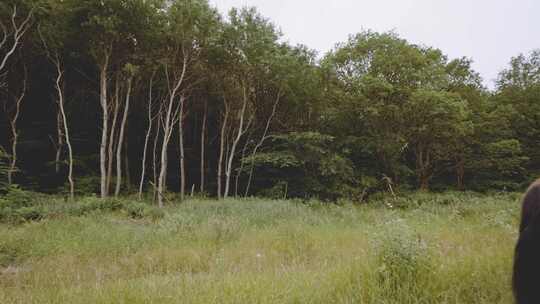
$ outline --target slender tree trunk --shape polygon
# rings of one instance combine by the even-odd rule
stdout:
[[[209,101],[205,100],[204,105],[204,111],[201,130],[201,147],[200,168],[200,194],[204,193],[205,185],[205,158],[206,136],[207,115],[208,109],[208,102]]]
[[[183,201],[185,197],[186,178],[185,169],[185,160],[184,137],[184,129],[183,125],[184,121],[184,104],[185,100],[181,99],[179,119],[179,139],[180,161],[180,200]]]
[[[126,135],[126,139],[124,141],[124,150],[123,148],[124,154],[124,166],[126,191],[130,194],[132,190],[131,175],[129,159],[129,137],[130,136]],[[129,127],[129,122],[126,126],[126,134],[130,134],[128,133]]]
[[[107,156],[106,152],[107,148],[108,126],[108,114],[107,91],[107,73],[109,57],[109,54],[106,54],[103,63],[100,67],[100,101],[103,113],[102,130],[102,135],[100,149],[100,162],[101,184],[101,198],[105,198],[108,196],[107,189],[107,177],[106,164]]]
[[[260,140],[255,147],[251,155],[252,160],[251,163],[250,171],[245,191],[244,196],[246,197],[248,196],[253,177],[254,172],[255,160],[254,158],[259,149],[267,138],[267,134],[271,124],[272,120],[275,115],[277,107],[281,98],[281,90],[280,90],[277,97],[275,102],[274,103],[271,114],[268,119],[266,123],[265,129],[262,136]]]
[[[154,73],[150,80],[149,90],[148,111],[148,126],[145,138],[141,168],[141,175],[139,185],[139,189],[138,194],[139,200],[142,200],[142,195],[146,169],[146,162],[148,145],[150,137],[152,130],[153,122],[152,111],[153,97],[152,97]]]
[[[107,194],[110,194],[111,190],[113,165],[115,145],[116,135],[116,126],[120,109],[120,81],[119,76],[117,73],[115,83],[115,93],[112,106],[113,110],[113,116],[111,124],[109,139],[108,150],[107,178]]]
[[[230,180],[232,169],[233,162],[237,145],[245,131],[244,128],[245,113],[246,111],[248,98],[245,86],[244,85],[243,94],[243,103],[239,119],[240,120],[238,130],[236,137],[233,141],[231,148],[230,154],[228,158],[228,161],[226,165],[226,181],[225,185],[224,198],[227,198],[229,195],[230,184]]]
[[[154,138],[153,149],[153,161],[152,165],[153,171],[153,200],[156,201],[158,197],[157,196],[158,175],[157,172],[157,146],[161,129],[161,118],[160,118],[162,110],[160,106],[159,115],[157,121],[156,133]]]
[[[10,123],[12,135],[11,157],[11,161],[7,172],[8,184],[11,185],[13,184],[13,176],[16,171],[17,156],[17,152],[18,138],[19,134],[17,128],[17,123],[20,115],[20,111],[21,105],[26,93],[27,79],[26,67],[25,66],[23,85],[22,91],[20,95],[16,98],[15,103],[15,112],[9,123]]]
[[[116,180],[115,197],[118,197],[120,193],[122,181],[122,151],[126,124],[129,111],[131,93],[132,85],[132,77],[129,77],[127,81],[127,88],[126,97],[123,115],[119,133],[116,154],[116,161],[117,171]]]
[[[63,129],[62,115],[59,110],[57,114],[57,142],[56,146],[55,167],[55,171],[58,175],[60,172],[61,167],[60,165],[64,142],[63,143],[64,138]]]
[[[64,105],[65,103],[64,99],[63,82],[63,72],[60,61],[57,56],[55,64],[57,71],[56,87],[58,95],[58,104],[63,125],[63,134],[65,138],[65,142],[68,148],[68,180],[70,187],[70,199],[73,200],[74,196],[75,188],[73,176],[73,152],[70,137],[68,125],[67,118]]]
[[[229,114],[229,110],[228,103],[224,97],[224,111],[225,111],[221,128],[220,137],[220,150],[218,163],[217,178],[217,190],[218,198],[221,199],[222,197],[222,182],[223,178],[222,173],[223,168],[224,150],[226,138],[226,130],[228,119]]]
[[[73,175],[73,151],[71,143],[66,112],[65,111],[64,88],[64,69],[58,52],[55,52],[54,55],[50,52],[45,39],[43,37],[41,32],[38,27],[39,36],[42,41],[48,57],[55,66],[57,75],[55,83],[55,87],[58,95],[57,100],[59,110],[57,114],[58,132],[58,145],[56,159],[56,172],[59,173],[59,166],[60,156],[64,142],[63,143],[65,137],[65,143],[68,148],[68,181],[70,188],[70,200],[73,201],[75,193],[75,187]]]
[[[240,177],[243,171],[245,164],[245,158],[247,149],[250,142],[251,134],[252,136],[251,132],[249,133],[247,137],[242,150],[240,167],[235,177],[235,187],[234,196],[238,198],[238,193],[239,187]]]
[[[164,129],[163,142],[161,150],[161,156],[160,171],[157,188],[158,202],[159,207],[163,208],[163,201],[166,188],[167,160],[168,145],[174,128],[175,120],[177,119],[179,109],[173,112],[174,106],[174,102],[186,75],[188,60],[187,54],[184,55],[182,70],[180,75],[174,82],[174,87],[170,88],[168,106],[164,121]],[[169,79],[168,69],[166,65],[165,70],[166,78]],[[180,104],[184,103],[184,95],[180,95]]]
[[[173,113],[174,98],[175,94],[171,94],[168,105],[168,110],[167,110],[164,122],[164,136],[161,151],[160,173],[159,175],[157,193],[158,191],[158,203],[160,208],[163,207],[163,202],[164,196],[166,189],[166,180],[168,156],[167,154],[168,150],[168,145],[172,134],[175,117],[177,113]],[[183,98],[183,96],[180,97]]]

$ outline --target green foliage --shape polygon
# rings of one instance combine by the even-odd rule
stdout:
[[[266,193],[274,193],[280,189],[287,188],[287,193],[283,193],[282,198],[286,195],[290,197],[316,197],[326,200],[334,200],[343,195],[355,183],[354,174],[351,162],[345,157],[339,154],[333,145],[335,141],[334,137],[314,132],[305,132],[275,136],[272,140],[272,151],[258,153],[254,157],[244,160],[248,163],[252,162],[266,175],[278,174],[273,177],[274,182]],[[287,176],[282,176],[278,173],[287,171]]]
[[[158,302],[181,303],[241,303],[442,303],[459,303],[500,304],[512,302],[512,292],[508,286],[519,207],[519,193],[484,195],[454,192],[441,194],[416,193],[408,196],[414,207],[404,210],[391,210],[378,201],[362,206],[323,204],[315,201],[305,204],[294,201],[268,201],[256,199],[216,201],[187,200],[182,204],[165,208],[165,216],[158,221],[134,220],[124,212],[106,212],[81,216],[64,216],[24,225],[1,225],[0,234],[0,303],[22,302],[109,303],[127,298],[132,303]]]
[[[20,222],[38,220],[42,219],[44,216],[44,211],[40,204],[40,203],[46,196],[33,192],[24,190],[15,185],[7,187],[6,193],[0,197],[0,222]]]
[[[18,208],[31,206],[33,203],[43,197],[43,195],[33,192],[24,190],[16,185],[12,185],[7,188],[6,193],[0,197],[0,208],[5,207]]]
[[[347,137],[346,143],[357,143],[349,148],[353,151],[351,157],[358,165],[374,171],[381,175],[389,176],[396,180],[407,176],[408,169],[402,164],[408,148],[415,153],[420,144],[423,151],[432,153],[434,139],[442,137],[461,126],[449,129],[445,128],[459,123],[453,117],[465,113],[464,105],[451,95],[443,92],[448,80],[446,72],[445,58],[439,50],[413,45],[391,33],[382,34],[366,31],[351,37],[348,42],[340,45],[323,60],[323,68],[327,71],[333,90],[329,91],[330,98],[336,102],[331,109],[330,123],[336,130]],[[417,177],[431,174],[418,169],[417,164],[425,160],[417,160],[415,166]],[[377,167],[373,168],[373,163],[378,163]],[[364,148],[356,148],[359,144]]]
[[[498,89],[497,94],[493,97],[493,101],[505,106],[506,113],[505,118],[509,121],[510,127],[514,133],[514,139],[518,140],[524,155],[530,159],[526,164],[528,174],[527,179],[535,179],[540,173],[540,145],[538,139],[540,135],[540,103],[538,102],[540,98],[540,50],[535,50],[527,55],[520,55],[511,59],[509,68],[501,72],[498,81]]]
[[[468,120],[469,112],[467,108],[467,103],[457,96],[450,93],[440,92],[428,90],[419,90],[413,93],[409,101],[403,106],[403,115],[408,120],[404,124],[404,135],[407,141],[408,147],[412,152],[414,156],[416,174],[421,188],[427,189],[429,185],[429,181],[436,172],[441,170],[441,162],[452,159],[454,155],[454,147],[451,143],[455,142],[467,134],[472,127]]]
[[[423,240],[419,239],[403,221],[395,220],[385,224],[389,227],[378,237],[378,251],[377,256],[378,268],[377,270],[379,285],[383,292],[385,298],[392,299],[399,303],[401,295],[406,294],[414,298],[421,298],[423,292],[425,292],[422,280],[429,278],[431,266],[430,255],[427,245]]]
[[[516,56],[501,73],[494,92],[487,91],[470,58],[449,59],[441,50],[409,41],[392,32],[363,31],[352,35],[320,60],[316,52],[303,45],[294,46],[284,41],[280,28],[253,8],[233,8],[223,17],[208,0],[7,0],[0,3],[0,19],[9,21],[16,4],[19,10],[14,24],[20,24],[31,11],[29,27],[18,46],[19,59],[10,58],[0,82],[2,98],[18,94],[19,75],[28,75],[28,89],[22,109],[31,108],[38,112],[56,103],[56,80],[66,99],[67,124],[75,153],[75,172],[78,195],[97,194],[99,181],[95,179],[99,161],[94,148],[101,133],[102,112],[98,99],[108,102],[111,112],[121,111],[127,82],[133,83],[131,112],[125,117],[131,131],[124,141],[132,149],[125,149],[129,173],[140,172],[141,134],[146,131],[147,112],[153,122],[146,153],[152,148],[152,138],[159,145],[164,135],[154,132],[162,122],[159,110],[170,100],[174,113],[181,98],[183,117],[172,114],[170,118],[190,127],[182,134],[188,161],[201,152],[219,150],[221,142],[226,143],[225,154],[232,153],[232,172],[239,173],[238,184],[245,187],[251,162],[257,166],[250,188],[263,195],[274,197],[318,197],[324,200],[352,199],[361,201],[374,192],[387,190],[389,184],[398,189],[416,188],[442,190],[451,188],[481,190],[523,188],[525,183],[540,174],[540,102],[540,50]],[[16,128],[21,130],[18,165],[23,166],[16,179],[25,187],[51,193],[60,187],[65,177],[64,167],[58,172],[41,165],[56,158],[29,119],[22,119]],[[213,165],[206,171],[206,192],[212,196],[216,191],[218,153],[205,153],[205,162]],[[0,193],[4,191],[7,154],[0,152]],[[185,169],[190,184],[201,169],[190,162]],[[56,136],[52,138],[62,160],[66,158],[65,146]],[[40,117],[39,123],[50,126],[60,123],[54,115]],[[173,171],[166,180],[175,184],[179,174]],[[243,129],[238,133],[240,112],[244,114]],[[7,37],[11,37],[11,22],[5,22]],[[206,119],[205,134],[201,134],[201,117]],[[27,156],[44,151],[41,159]],[[50,79],[44,86],[32,85]],[[103,95],[97,87],[108,88]],[[256,146],[259,153],[250,157]],[[259,139],[265,144],[259,150]],[[167,97],[173,90],[177,96]],[[8,38],[5,47],[14,39]]]
[[[148,217],[156,220],[164,217],[165,214],[164,211],[156,207],[151,206],[145,203],[132,202],[134,203],[126,204],[125,209],[126,213],[131,217],[135,219],[139,219]]]
[[[0,149],[0,192],[6,191],[5,190],[8,185],[8,181],[7,178],[9,167],[8,163],[9,159],[9,155],[1,148]]]
[[[154,220],[161,219],[164,215],[164,211],[145,202],[135,202],[125,199],[102,199],[91,196],[82,197],[73,202],[68,202],[63,199],[57,197],[44,195],[22,190],[17,187],[11,187],[5,196],[0,197],[0,222],[9,223],[22,223],[69,216],[86,216],[92,214],[98,213],[102,214],[118,212],[122,212],[134,219],[143,219],[148,218]]]
[[[75,190],[75,194],[79,196],[83,196],[92,195],[99,192],[100,182],[100,177],[92,174],[87,175],[78,177],[75,178],[75,182],[77,186]],[[62,189],[61,193],[69,193],[69,184],[65,183]]]
[[[525,89],[529,88],[540,83],[540,48],[532,51],[528,55],[521,54],[515,57],[510,60],[510,67],[502,71],[499,76],[497,83],[499,87],[502,91],[512,88]]]

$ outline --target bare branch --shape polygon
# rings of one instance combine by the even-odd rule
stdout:
[[[2,60],[0,64],[0,72],[4,69],[8,60],[12,55],[15,51],[17,47],[20,43],[20,41],[26,32],[30,27],[30,21],[33,15],[33,9],[31,9],[26,17],[18,27],[16,22],[17,14],[17,8],[18,7],[14,6],[11,21],[13,28],[13,43],[11,47]],[[8,38],[4,36],[2,44],[5,44],[5,40]],[[2,28],[5,28],[4,24]],[[8,33],[5,30],[4,33]]]

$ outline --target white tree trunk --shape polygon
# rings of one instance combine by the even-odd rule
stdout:
[[[175,116],[177,116],[178,112],[173,110],[174,102],[174,96],[175,95],[171,94],[168,105],[168,107],[165,118],[164,133],[163,144],[162,142],[161,153],[160,172],[159,176],[157,189],[158,195],[158,204],[160,208],[164,206],[163,202],[166,189],[166,181],[168,156],[167,154],[168,150],[168,146],[172,133],[175,120]],[[183,98],[183,96],[180,97]]]
[[[163,202],[166,189],[167,160],[168,145],[173,131],[175,122],[178,117],[179,107],[173,111],[176,97],[184,80],[187,69],[188,57],[184,55],[182,70],[179,77],[174,82],[174,86],[170,89],[168,102],[164,120],[164,136],[161,151],[161,158],[160,171],[157,189],[158,199],[158,204],[160,208],[163,207]],[[180,95],[180,104],[184,103],[184,95]],[[165,68],[167,75],[167,79],[169,79],[166,66]]]
[[[235,155],[236,148],[242,136],[245,132],[244,125],[245,118],[245,114],[247,106],[248,98],[245,86],[244,85],[243,92],[243,103],[239,119],[240,120],[236,137],[233,142],[227,164],[226,165],[226,181],[225,185],[224,198],[227,198],[229,194],[230,184],[231,175],[233,162]]]
[[[157,187],[158,183],[157,164],[157,146],[161,129],[161,115],[162,110],[160,105],[160,109],[158,114],[157,125],[154,139],[153,148],[153,161],[152,165],[153,171],[153,197],[154,203],[157,199]]]
[[[239,188],[240,178],[244,169],[245,165],[245,159],[248,148],[251,141],[252,132],[249,132],[249,133],[245,141],[240,158],[240,166],[236,174],[235,179],[235,191],[234,196],[238,198]]]
[[[9,122],[10,124],[12,136],[11,157],[11,161],[7,172],[8,184],[11,185],[13,184],[13,176],[16,171],[17,153],[18,138],[19,134],[18,135],[17,125],[18,119],[20,115],[20,111],[21,105],[26,93],[27,79],[26,68],[25,66],[23,85],[22,91],[20,95],[16,98],[15,103],[15,111]]]
[[[221,128],[220,137],[220,150],[218,163],[217,178],[217,190],[218,198],[221,199],[222,197],[222,182],[223,178],[222,173],[223,168],[224,150],[226,138],[226,130],[229,113],[228,105],[224,96],[224,111],[225,111]]]
[[[138,194],[139,200],[142,200],[143,187],[145,178],[146,168],[146,162],[148,145],[150,137],[152,131],[153,121],[152,110],[153,98],[152,94],[153,90],[153,81],[155,73],[153,73],[150,82],[149,90],[148,111],[148,126],[145,138],[141,168],[141,175],[139,185],[139,189]]]
[[[30,10],[25,18],[17,25],[17,19],[18,15],[17,6],[15,5],[12,9],[11,18],[10,22],[12,27],[9,31],[7,27],[0,19],[0,28],[2,31],[2,40],[0,40],[0,50],[5,51],[4,56],[0,60],[0,75],[6,67],[6,65],[8,60],[14,53],[21,42],[21,40],[27,31],[31,26],[31,21],[33,17],[33,13],[34,9]]]
[[[107,153],[108,125],[108,116],[107,87],[108,80],[107,77],[107,72],[109,61],[109,52],[105,56],[104,61],[100,67],[100,102],[103,114],[102,129],[102,135],[100,149],[100,157],[101,191],[101,198],[105,198],[108,196],[107,189],[107,173],[106,169]]]
[[[263,133],[260,140],[255,147],[251,155],[252,160],[248,179],[244,195],[246,197],[248,196],[254,172],[254,163],[255,159],[254,158],[259,148],[263,145],[264,141],[268,138],[267,136],[272,120],[275,115],[277,107],[279,103],[281,96],[281,90],[280,90],[277,97],[275,102],[274,103],[271,114],[268,119]]]
[[[116,126],[120,109],[120,83],[119,76],[117,73],[115,83],[115,92],[111,108],[113,108],[113,116],[111,124],[110,132],[108,140],[108,148],[107,171],[107,184],[106,188],[107,194],[111,193],[112,176],[115,145],[116,135]]]
[[[60,110],[57,114],[57,142],[55,145],[56,150],[55,161],[55,171],[57,174],[60,173],[61,165],[60,166],[61,161],[61,157],[63,149],[64,142],[62,141],[64,140],[62,116],[60,112]]]
[[[208,104],[207,100],[205,100],[203,117],[201,135],[201,146],[200,167],[200,188],[199,190],[201,194],[204,193],[205,185],[205,158],[206,136],[207,115],[208,109]]]
[[[126,135],[126,139],[124,141],[124,146],[123,150],[124,158],[124,169],[125,175],[124,173],[125,179],[125,189],[129,194],[132,190],[131,175],[129,157],[129,143],[128,136]],[[126,134],[127,134],[128,133],[129,121],[126,126]]]
[[[179,116],[179,139],[180,161],[180,200],[183,201],[185,197],[186,178],[185,169],[185,160],[184,137],[184,129],[183,125],[184,121],[184,112],[185,100],[181,99],[180,109]]]
[[[65,143],[68,147],[68,180],[70,188],[70,200],[73,201],[75,193],[75,186],[73,176],[73,151],[70,138],[67,117],[65,110],[64,89],[64,78],[63,80],[64,72],[63,66],[58,52],[56,50],[53,56],[50,51],[49,48],[38,26],[38,32],[44,46],[47,55],[54,65],[56,69],[57,77],[56,76],[55,86],[57,93],[58,115],[57,119],[58,125],[58,145],[56,159],[56,172],[58,173],[60,168],[59,167],[60,156],[64,142],[63,141],[65,137]]]
[[[118,197],[120,193],[122,181],[122,151],[124,138],[125,128],[129,111],[131,93],[132,85],[132,77],[129,77],[127,81],[127,88],[126,97],[123,115],[119,134],[117,147],[116,154],[116,161],[117,171],[116,180],[115,197]]]
[[[64,98],[62,82],[63,82],[63,72],[60,61],[57,55],[56,59],[55,64],[57,71],[56,88],[58,95],[58,104],[60,113],[62,117],[63,129],[66,144],[68,148],[68,180],[70,187],[70,199],[73,200],[75,188],[73,176],[73,152],[71,143],[66,113],[65,114],[64,102],[65,104]]]

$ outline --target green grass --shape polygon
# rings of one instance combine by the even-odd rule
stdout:
[[[113,210],[61,214],[57,212],[40,221],[20,224],[0,224],[0,303],[364,303],[512,303],[510,284],[512,257],[519,206],[519,195],[511,194],[483,196],[466,193],[448,193],[439,195],[417,194],[397,200],[381,197],[367,206],[306,204],[292,201],[239,200],[215,201],[191,200],[180,205],[167,207],[164,216],[133,216],[131,206]]]

